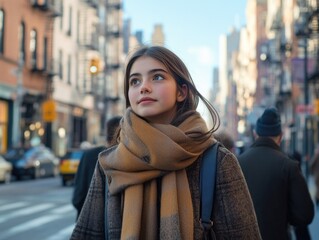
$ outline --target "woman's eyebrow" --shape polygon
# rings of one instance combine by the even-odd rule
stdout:
[[[160,72],[169,73],[167,71],[161,68],[157,68],[159,69],[153,69],[148,72],[148,74],[150,74],[156,72]]]
[[[130,78],[134,76],[141,76],[141,74],[139,73],[133,73],[129,75],[129,79]]]
[[[156,72],[160,72],[169,73],[167,71],[161,68],[155,68],[157,69],[152,69],[148,71],[148,75]],[[129,78],[133,77],[134,76],[140,76],[143,74],[139,73],[134,73],[130,74]]]

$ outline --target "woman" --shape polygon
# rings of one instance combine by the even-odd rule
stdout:
[[[72,235],[72,239],[202,239],[203,231],[200,222],[200,191],[199,184],[200,168],[203,152],[217,141],[211,135],[219,127],[219,119],[217,113],[208,101],[198,92],[184,63],[171,51],[163,47],[154,46],[140,48],[130,58],[126,66],[124,88],[127,109],[121,122],[121,127],[118,139],[118,144],[100,154],[98,163],[90,188],[89,193]],[[213,215],[214,229],[217,239],[261,239],[255,214],[246,183],[236,159],[226,148],[219,147],[217,163],[217,173]],[[206,106],[211,114],[214,125],[212,129],[208,130],[204,121],[196,110],[200,98]],[[105,183],[108,187],[107,199],[104,194]]]

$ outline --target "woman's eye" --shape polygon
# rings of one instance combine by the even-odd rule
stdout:
[[[130,82],[130,86],[134,86],[138,84],[140,82],[139,79],[133,78],[135,79],[131,79]]]
[[[154,78],[152,79],[157,80],[162,80],[165,78],[160,75],[154,75]]]

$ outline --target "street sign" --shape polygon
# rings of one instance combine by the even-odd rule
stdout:
[[[313,105],[309,104],[308,105],[302,104],[298,104],[296,107],[296,113],[302,113],[309,114],[313,114],[314,110],[315,110]]]
[[[42,115],[43,121],[47,122],[51,122],[55,120],[56,118],[56,105],[54,100],[50,99],[51,100],[46,100],[42,105]]]

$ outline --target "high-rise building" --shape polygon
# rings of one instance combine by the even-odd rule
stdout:
[[[165,45],[165,36],[163,30],[163,26],[160,24],[156,24],[154,27],[154,29],[152,35],[151,42],[152,40],[152,45],[158,45],[162,46]]]

